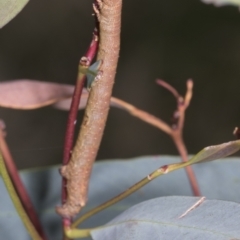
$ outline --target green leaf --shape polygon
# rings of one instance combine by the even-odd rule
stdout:
[[[2,28],[4,26],[16,16],[24,7],[28,2],[30,0],[0,0],[0,28]]]
[[[193,163],[203,162],[210,161],[218,159],[223,158],[232,154],[236,152],[240,149],[240,140],[235,140],[237,141],[232,141],[225,143],[217,145],[210,146],[205,148],[193,157],[190,161]]]
[[[127,210],[108,223],[107,225],[100,228],[92,230],[91,234],[94,240],[123,240],[127,239],[136,240],[145,240],[149,239],[153,240],[162,239],[166,240],[179,239],[220,240],[239,239],[240,233],[239,223],[240,221],[240,206],[238,203],[216,200],[205,200],[201,203],[199,202],[200,198],[194,197],[174,196],[151,199],[136,205]],[[198,203],[200,205],[194,205]]]
[[[166,156],[148,156],[124,160],[117,159],[105,161],[97,161],[94,165],[90,182],[89,193],[89,199],[86,207],[83,209],[82,214],[122,192],[160,166],[165,164],[169,165],[181,161],[180,157]],[[21,177],[25,184],[33,202],[38,211],[41,220],[49,239],[61,239],[62,235],[61,224],[61,219],[55,212],[55,206],[61,204],[60,200],[61,194],[61,178],[58,170],[60,166],[35,170],[21,171]],[[192,194],[188,179],[184,169],[179,170],[163,176],[147,185],[140,190],[118,203],[92,217],[81,224],[82,228],[90,228],[105,224],[130,207],[141,202],[154,198],[174,195],[191,196]],[[207,163],[193,165],[194,171],[196,175],[202,195],[210,199],[218,199],[228,201],[239,202],[240,196],[240,176],[239,172],[240,166],[240,157],[214,161]],[[0,177],[1,202],[0,211],[0,223],[1,235],[0,239],[10,240],[15,239],[17,234],[18,239],[31,240],[14,207],[3,183]],[[215,221],[221,222],[222,218]]]
[[[158,171],[157,176],[161,175],[162,173],[166,173],[180,169],[190,165],[203,162],[212,161],[218,159],[223,158],[232,154],[240,150],[240,140],[235,140],[237,141],[232,141],[225,143],[217,145],[206,147],[189,160],[190,161],[185,162],[168,165],[166,165],[160,168],[163,171]]]

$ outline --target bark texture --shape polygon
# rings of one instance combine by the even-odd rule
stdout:
[[[90,90],[88,101],[79,135],[70,160],[69,164],[61,168],[61,173],[67,180],[67,202],[62,206],[57,208],[57,212],[64,217],[72,217],[76,215],[86,203],[88,191],[88,185],[91,172],[101,141],[108,113],[116,71],[119,54],[120,44],[121,12],[122,4],[122,0],[107,0],[99,1],[94,6],[95,15],[96,14],[99,21],[99,26],[100,34],[98,55],[96,60],[102,60],[102,64]]]

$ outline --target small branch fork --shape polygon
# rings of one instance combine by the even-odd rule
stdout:
[[[174,113],[173,116],[173,120],[174,124],[173,125],[172,123],[170,136],[171,136],[178,150],[183,162],[189,161],[188,160],[188,155],[186,147],[183,138],[183,131],[185,116],[185,112],[189,105],[192,97],[193,81],[189,79],[186,84],[187,88],[186,93],[184,98],[178,93],[176,89],[175,89],[167,83],[162,80],[157,80],[157,84],[158,84],[163,87],[170,91],[176,99],[177,103],[177,109]],[[191,184],[192,190],[195,196],[199,196],[201,195],[200,190],[198,186],[197,181],[192,168],[193,167],[189,166],[185,168]]]
[[[132,105],[122,100],[112,97],[111,100],[112,104],[123,109],[127,111],[132,115],[158,128],[170,136],[173,140],[178,150],[183,162],[186,162],[188,159],[188,155],[186,147],[183,138],[182,134],[184,125],[185,116],[185,112],[189,105],[192,97],[193,82],[190,78],[187,82],[187,90],[184,98],[177,92],[178,91],[166,82],[162,80],[157,80],[157,84],[165,88],[173,94],[177,101],[177,108],[173,115],[173,122],[172,126],[171,126],[160,119],[144,111],[139,109]],[[198,186],[197,181],[191,166],[187,166],[186,169],[190,182],[192,190],[195,196],[201,196],[200,191]]]

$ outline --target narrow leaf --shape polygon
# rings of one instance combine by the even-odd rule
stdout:
[[[28,2],[30,0],[0,0],[0,28],[1,28],[5,25],[17,15],[24,7]]]
[[[194,164],[199,163],[216,160],[217,159],[223,158],[232,154],[236,152],[240,149],[240,140],[235,140],[237,141],[232,141],[225,143],[217,145],[210,146],[205,148],[198,153],[188,161],[186,162],[173,164],[164,166],[160,168],[162,170],[159,172],[159,176],[161,172],[165,174],[169,172],[174,171],[187,166]]]
[[[210,161],[218,159],[223,158],[232,154],[236,152],[240,149],[240,140],[235,140],[237,141],[232,141],[225,143],[217,145],[210,146],[205,148],[202,150],[191,159],[190,158],[189,162],[193,163],[204,162]]]
[[[47,82],[34,80],[27,80],[23,79],[21,80],[16,80],[10,81],[0,82],[0,107],[10,108],[17,109],[26,110],[39,108],[51,105],[55,108],[62,110],[69,111],[71,104],[71,98],[74,91],[74,86],[72,85]],[[79,109],[84,109],[86,105],[88,97],[88,91],[84,87],[81,99]],[[122,100],[111,98],[111,106],[122,108],[124,108],[117,102]]]
[[[54,83],[44,82],[32,80],[16,80],[14,81],[0,82],[0,106],[2,107],[18,109],[33,109],[49,105],[61,100],[71,97],[75,86],[70,85]]]

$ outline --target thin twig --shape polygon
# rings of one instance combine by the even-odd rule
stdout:
[[[25,211],[35,228],[39,235],[41,236],[42,240],[46,240],[47,238],[45,234],[34,207],[31,200],[29,196],[19,175],[13,159],[9,149],[5,140],[5,137],[6,133],[5,133],[3,128],[5,125],[1,119],[0,121],[0,154],[2,154],[8,173],[10,177],[15,190],[18,196]]]
[[[85,220],[101,211],[110,206],[125,198],[151,181],[156,178],[162,175],[184,168],[191,165],[201,163],[199,162],[211,161],[228,156],[240,150],[239,141],[238,140],[218,145],[212,146],[207,147],[198,152],[196,155],[186,162],[175,163],[167,165],[164,165],[154,171],[146,177],[129,188],[125,191],[104,203],[91,210],[83,215],[74,222],[71,226],[70,231],[68,231],[68,234],[72,234],[73,237],[79,235],[83,236],[85,234],[90,234],[91,229],[78,229],[78,231],[75,231],[75,228]],[[203,197],[196,203],[185,212],[180,218],[184,216],[201,204],[205,197]]]
[[[71,153],[73,146],[74,132],[76,124],[76,120],[78,111],[78,107],[80,103],[80,99],[86,77],[86,76],[79,71],[78,77],[76,83],[74,91],[70,108],[69,113],[66,132],[65,137],[64,149],[63,160],[63,164],[66,165],[70,159]],[[96,54],[98,46],[98,30],[94,28],[93,37],[93,38],[89,47],[89,48],[84,57],[82,57],[79,63],[79,68],[84,67],[88,68],[93,60]]]
[[[129,188],[125,191],[116,196],[104,203],[94,208],[77,219],[71,226],[71,228],[76,228],[76,227],[87,219],[101,211],[118,202],[135,192],[151,181],[160,176],[164,174],[168,173],[168,166],[166,165],[164,166],[159,168],[141,180]]]
[[[188,160],[188,155],[186,147],[183,140],[182,135],[177,135],[181,133],[177,132],[173,132],[172,137],[172,138],[179,153],[181,157],[183,162],[187,162]],[[189,180],[194,196],[201,196],[200,190],[193,170],[191,166],[187,166],[185,169],[187,173]]]
[[[177,101],[177,111],[176,109],[177,114],[175,118],[175,123],[172,127],[172,132],[171,136],[176,146],[181,157],[183,162],[189,161],[188,160],[188,155],[186,146],[183,139],[183,130],[185,118],[185,112],[189,105],[192,97],[193,81],[189,79],[186,84],[187,88],[186,93],[184,99],[183,97],[179,95],[180,96],[176,99]],[[195,176],[194,172],[191,166],[185,167],[193,193],[196,197],[201,195],[200,190],[198,186],[197,180]]]
[[[173,94],[173,95],[177,100],[180,96],[181,97],[177,90],[169,84],[166,82],[160,79],[157,79],[156,82],[157,84],[163,87]]]
[[[61,207],[57,207],[57,212],[62,216],[70,218],[76,215],[86,203],[89,180],[93,164],[95,160],[102,137],[109,109],[111,94],[116,72],[120,45],[120,34],[121,12],[122,3],[121,0],[98,0],[93,6],[96,15],[99,21],[100,37],[99,49],[97,59],[102,61],[102,64],[94,81],[91,87],[87,104],[85,111],[83,120],[78,138],[68,165],[62,167],[61,172],[62,176],[67,179],[67,202]]]
[[[113,97],[111,99],[111,104],[114,104],[115,107],[121,108],[127,111],[132,115],[160,129],[166,133],[170,135],[172,132],[172,130],[170,126],[166,123],[160,119],[144,111],[139,109],[132,105],[120,99]]]
[[[178,93],[176,89],[169,84],[162,80],[157,80],[157,83],[161,86],[165,88],[169,91],[176,97],[177,105],[177,109],[174,115],[174,125],[170,126],[166,123],[160,119],[144,111],[139,109],[132,105],[122,100],[112,97],[111,100],[111,104],[116,107],[118,107],[127,111],[132,115],[158,128],[168,134],[172,138],[179,153],[184,163],[188,160],[188,155],[187,151],[182,135],[184,124],[185,116],[185,112],[189,105],[192,97],[193,82],[191,79],[187,81],[187,90],[184,98]],[[190,182],[193,193],[196,197],[201,195],[195,175],[191,166],[185,168]]]
[[[154,171],[144,178],[123,192],[113,198],[102,204],[94,208],[88,212],[81,216],[70,226],[73,231],[76,227],[87,219],[101,211],[118,202],[135,192],[150,182],[158,177],[169,173],[193,164],[191,161],[189,161],[185,163],[184,162],[167,165],[162,166]]]
[[[177,104],[178,118],[177,129],[174,130],[176,131],[180,131],[182,132],[184,125],[185,116],[185,112],[189,105],[192,97],[193,82],[190,78],[188,81],[187,79],[187,85],[186,83],[187,90],[184,98],[180,96],[177,100]]]

